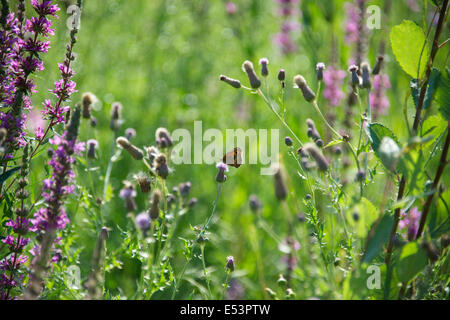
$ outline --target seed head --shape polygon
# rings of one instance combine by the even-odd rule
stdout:
[[[261,86],[261,82],[257,76],[254,69],[252,62],[251,62],[247,60],[243,63],[242,67],[244,72],[246,72],[251,86],[253,89],[257,89]]]
[[[231,78],[228,77],[224,75],[220,75],[220,77],[219,79],[224,82],[237,89],[241,88],[241,82],[238,80]]]
[[[301,90],[304,98],[307,102],[311,102],[315,100],[315,94],[308,86],[304,77],[300,75],[296,75],[294,78],[294,82],[297,87]]]
[[[127,151],[128,151],[131,156],[135,159],[138,160],[142,160],[144,156],[144,155],[143,151],[135,146],[129,142],[129,140],[124,137],[119,137],[116,139],[116,143],[121,147]]]
[[[145,173],[141,173],[136,176],[136,179],[142,193],[149,193],[151,190],[151,179],[144,174]]]

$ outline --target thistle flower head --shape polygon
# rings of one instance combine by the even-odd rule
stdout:
[[[278,76],[277,76],[279,81],[284,81],[285,79],[285,74],[286,76],[285,71],[286,70],[282,69],[278,72]]]
[[[97,100],[96,96],[93,94],[89,92],[87,92],[82,95],[82,117],[86,119],[90,119],[91,117],[91,112],[92,106]]]
[[[266,58],[261,58],[259,61],[260,66],[261,64],[261,75],[265,77],[268,76],[269,73],[268,68],[269,60]]]
[[[133,128],[127,128],[125,131],[125,137],[129,140],[130,140],[135,137],[136,137],[136,130]]]
[[[218,183],[222,183],[226,181],[227,177],[224,172],[228,172],[228,165],[222,162],[218,162],[220,163],[217,163],[216,167],[218,170],[218,172],[216,176],[216,180]]]
[[[191,182],[187,181],[189,182],[182,183],[180,184],[178,189],[180,193],[180,195],[184,198],[185,198],[189,195],[191,188]]]
[[[170,147],[173,145],[173,141],[168,130],[165,128],[158,128],[155,133],[156,139],[156,143],[158,146],[158,147],[162,149]]]
[[[121,103],[119,102],[114,102],[111,107],[111,114],[110,129],[113,131],[118,131],[123,121],[122,120],[122,110],[123,108]]]
[[[151,221],[149,214],[147,212],[143,212],[139,214],[138,214],[135,219],[135,222],[137,226],[141,231],[145,232],[150,229]]]
[[[155,159],[155,170],[158,176],[159,176],[163,179],[166,179],[169,173],[169,167],[168,167],[166,155],[161,153]]]
[[[226,266],[225,266],[226,268],[229,272],[233,272],[235,268],[235,261],[233,256],[227,256],[226,261]]]
[[[149,193],[151,190],[151,182],[150,178],[143,173],[139,173],[135,178],[137,182],[142,193]]]
[[[92,159],[96,159],[97,157],[96,151],[98,148],[98,141],[94,139],[91,139],[87,141],[87,154],[88,158]]]
[[[399,228],[402,229],[406,229],[407,231],[407,237],[409,241],[413,241],[416,237],[418,231],[419,223],[421,216],[422,213],[419,211],[417,207],[413,207],[407,211],[402,210],[401,215],[401,219],[399,223]]]
[[[318,64],[317,62],[316,69],[317,73],[316,74],[317,80],[321,81],[322,79],[323,81],[323,72],[325,69],[325,64],[321,62],[319,62]]]

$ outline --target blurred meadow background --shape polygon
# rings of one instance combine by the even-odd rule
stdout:
[[[355,52],[355,44],[346,42],[347,0],[300,1],[293,19],[296,24],[290,34],[292,48],[285,49],[280,35],[284,22],[280,12],[280,1],[264,0],[207,1],[201,0],[111,0],[105,1],[85,0],[75,52],[77,58],[73,65],[78,92],[72,96],[71,105],[81,100],[82,93],[91,92],[99,99],[92,112],[99,122],[95,129],[82,122],[79,140],[98,139],[98,160],[93,165],[94,195],[80,187],[69,199],[68,212],[72,223],[68,226],[64,255],[68,263],[56,265],[48,280],[48,286],[62,289],[49,291],[47,298],[64,299],[80,298],[76,287],[66,288],[65,267],[74,264],[80,266],[82,279],[88,278],[98,230],[89,222],[91,202],[101,195],[104,176],[114,135],[109,129],[111,104],[117,100],[123,104],[123,123],[120,135],[127,128],[135,128],[137,135],[132,142],[139,147],[155,145],[155,129],[165,126],[171,132],[179,127],[193,131],[193,121],[202,120],[204,129],[216,128],[225,133],[226,129],[263,129],[280,128],[280,159],[287,173],[289,194],[287,204],[300,234],[306,235],[305,223],[297,221],[297,215],[305,210],[303,200],[307,192],[306,186],[298,176],[295,162],[288,154],[288,149],[283,142],[287,132],[257,96],[229,87],[218,80],[221,73],[248,83],[241,67],[243,60],[251,60],[259,73],[258,59],[266,56],[270,62],[268,81],[270,93],[277,98],[281,87],[276,75],[282,67],[286,72],[286,120],[303,141],[307,140],[305,119],[315,119],[318,130],[325,136],[325,127],[310,104],[306,103],[292,84],[292,76],[302,73],[314,91],[317,87],[315,68],[317,63],[333,64],[346,72],[343,90],[349,92],[349,75],[347,71]],[[273,237],[285,237],[289,227],[282,207],[275,197],[273,177],[260,175],[260,165],[244,165],[237,169],[231,168],[221,194],[205,253],[213,290],[220,296],[227,256],[234,256],[236,267],[233,277],[234,295],[247,299],[268,298],[258,278],[258,263],[264,274],[265,286],[276,290],[278,277],[286,269],[284,248]],[[133,223],[119,194],[123,180],[133,181],[133,175],[146,168],[123,153],[114,165],[103,213],[110,235],[106,245],[105,284],[106,298],[133,298],[137,289],[136,279],[140,277],[140,262],[134,249],[124,250],[124,230],[132,230]],[[389,36],[392,27],[407,18],[422,26],[429,23],[434,7],[423,8],[427,1],[392,1],[389,13],[383,13],[385,1],[372,0],[365,5],[378,5],[381,9],[381,29],[369,31],[364,57],[373,67],[380,52],[381,42],[385,45],[385,70],[393,87],[387,91],[390,105],[386,115],[380,115],[377,120],[390,127],[399,139],[405,141],[407,135],[402,108],[409,88],[409,79],[396,62],[390,47]],[[182,165],[173,166],[168,181],[169,188],[190,180],[192,184],[190,196],[198,199],[197,204],[183,215],[176,230],[176,243],[171,264],[177,275],[185,260],[182,254],[185,239],[192,239],[193,233],[189,226],[200,225],[209,216],[216,194],[216,165]],[[328,281],[317,250],[307,248],[315,243],[305,235],[293,276],[296,298],[342,298],[343,287],[337,288]],[[60,17],[54,21],[55,33],[49,53],[44,58],[46,69],[36,77],[37,87],[50,88],[59,76],[57,63],[63,59],[69,35],[66,10],[73,1],[57,1],[61,8]],[[179,290],[177,298],[202,298],[206,289],[203,279],[200,259],[194,259]],[[48,158],[44,151],[31,167],[32,199],[37,196],[46,173],[43,164]],[[366,187],[365,196],[378,208],[382,199],[386,178],[381,173]],[[258,226],[256,216],[249,208],[249,196],[256,194],[263,203],[261,214],[275,235],[270,236]],[[318,102],[323,110],[330,108],[336,113],[336,124],[339,129],[346,117],[346,98],[336,107],[332,108],[322,96]],[[50,93],[41,90],[32,97],[37,111]],[[151,298],[156,299],[170,298],[172,288],[162,286]],[[138,192],[137,213],[148,209],[147,198]],[[448,65],[448,49],[438,53],[435,65]],[[88,181],[89,175],[78,165],[78,181]],[[355,298],[377,297],[375,293],[355,292]],[[345,273],[337,271],[335,284],[340,285]],[[409,118],[413,117],[413,100],[409,98]],[[448,186],[450,173],[447,169],[442,179]],[[358,183],[350,180],[349,188],[358,189]],[[447,24],[442,40],[449,37]],[[355,116],[354,127],[359,125]],[[432,166],[437,166],[438,156]]]

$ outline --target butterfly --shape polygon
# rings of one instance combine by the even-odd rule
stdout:
[[[225,154],[223,158],[223,162],[228,165],[233,167],[238,168],[241,166],[242,162],[242,152],[240,148],[238,146],[231,151]]]

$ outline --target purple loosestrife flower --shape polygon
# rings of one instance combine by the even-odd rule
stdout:
[[[391,84],[389,78],[386,74],[379,74],[374,76],[373,85],[373,89],[370,94],[370,103],[372,108],[374,112],[374,116],[375,118],[380,115],[385,115],[389,107],[389,101],[386,95],[386,90],[391,88]]]
[[[421,214],[417,207],[413,207],[415,208],[411,208],[408,212],[402,211],[401,214],[401,218],[402,218],[399,223],[399,228],[402,229],[407,229],[407,237],[409,241],[413,241],[416,237],[419,225]]]
[[[279,7],[278,11],[280,16],[282,20],[282,24],[281,31],[274,36],[273,40],[276,45],[279,46],[282,51],[284,55],[297,51],[297,47],[293,35],[294,32],[300,30],[300,25],[296,21],[301,13],[299,9],[299,0],[277,0]]]
[[[328,100],[331,106],[338,106],[343,98],[345,98],[345,94],[342,90],[343,83],[346,76],[346,72],[338,69],[331,65],[327,70],[324,71],[323,80],[325,85],[325,89],[323,94],[324,98]]]

